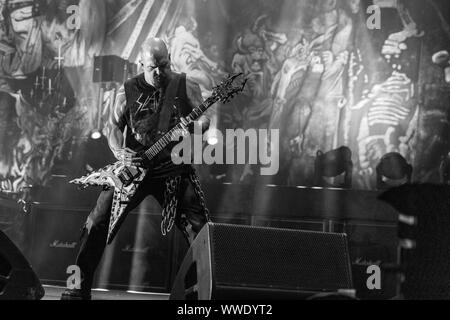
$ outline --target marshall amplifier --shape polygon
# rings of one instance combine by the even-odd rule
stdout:
[[[94,57],[94,61],[93,82],[98,83],[115,82],[122,83],[126,81],[129,77],[134,76],[137,72],[137,66],[117,56],[110,55],[108,56],[100,56]]]
[[[174,235],[179,231],[175,228],[167,237],[162,236],[160,229],[161,219],[160,211],[151,211],[143,210],[140,214],[137,212],[132,212],[126,219],[113,243],[107,247],[101,263],[97,271],[97,275],[94,281],[94,286],[101,287],[108,287],[120,290],[146,291],[157,292],[168,292],[170,287],[169,283],[170,281],[172,246]]]
[[[70,209],[66,207],[58,206],[34,205],[32,209],[31,238],[29,244],[29,259],[39,278],[45,283],[55,285],[66,286],[66,279],[70,276],[66,273],[69,265],[74,265],[80,241],[81,229],[89,213],[87,209]]]
[[[398,241],[397,234],[397,227],[395,223],[382,223],[368,222],[364,223],[359,221],[357,222],[348,222],[344,224],[343,231],[348,235],[350,255],[351,259],[353,279],[358,298],[365,300],[381,300],[390,299],[396,296],[397,292],[397,274],[384,270],[385,266],[392,265],[397,263],[397,245]],[[368,267],[377,265],[381,271],[380,288],[369,288],[367,284],[367,279],[372,275],[368,273]]]
[[[148,206],[154,206],[148,198],[141,206],[142,213],[137,210],[129,214],[113,243],[106,248],[103,258],[97,270],[94,287],[111,289],[162,292],[168,292],[170,287],[170,266],[171,248],[174,232],[165,238],[161,235],[160,228],[161,216],[157,208],[149,211]],[[68,267],[75,264],[77,254],[80,247],[80,239],[82,228],[90,212],[89,208],[70,208],[58,206],[35,205],[32,211],[32,235],[29,258],[34,269],[43,283],[65,287],[69,274],[67,273]],[[153,215],[147,212],[155,212]]]
[[[18,248],[23,252],[25,252],[27,248],[26,247],[27,242],[26,240],[26,236],[28,232],[28,215],[24,213],[21,206],[13,198],[3,197],[0,193],[0,231],[3,231]]]

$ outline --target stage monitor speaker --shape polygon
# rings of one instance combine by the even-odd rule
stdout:
[[[39,300],[44,296],[45,292],[38,278],[25,258],[19,250],[7,236],[0,231],[0,300]]]
[[[305,299],[319,293],[353,289],[349,253],[345,234],[322,233],[305,231],[209,223],[203,228],[190,248],[180,268],[174,283],[170,297],[171,300],[269,299]]]

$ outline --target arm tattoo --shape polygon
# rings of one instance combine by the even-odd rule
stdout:
[[[110,117],[110,125],[116,126],[123,130],[125,121],[124,122],[124,117],[126,102],[126,98],[124,86],[122,86],[118,91],[116,97],[116,99],[114,107]]]
[[[126,97],[123,85],[117,92],[115,104],[110,116],[107,128],[107,136],[108,144],[111,150],[115,153],[120,147],[121,142],[126,124],[125,116]]]

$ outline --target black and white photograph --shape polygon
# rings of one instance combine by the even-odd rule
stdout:
[[[0,300],[133,300],[158,301],[158,306],[172,305],[166,317],[198,319],[244,315],[277,316],[276,301],[346,300],[351,301],[450,300],[450,2],[446,0],[0,0]]]

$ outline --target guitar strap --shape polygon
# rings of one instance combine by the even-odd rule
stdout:
[[[158,131],[161,135],[166,133],[170,129],[169,127],[174,111],[176,112],[179,117],[181,112],[179,103],[180,99],[179,94],[183,95],[180,89],[185,88],[186,84],[186,74],[177,75],[177,74],[169,83],[162,97],[162,101],[161,102],[162,106],[161,111],[159,116]]]

